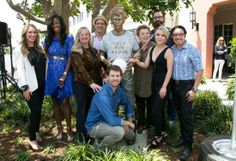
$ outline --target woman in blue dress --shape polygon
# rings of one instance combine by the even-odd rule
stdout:
[[[44,47],[48,55],[48,63],[46,81],[45,91],[45,95],[48,95],[52,97],[53,106],[53,110],[57,124],[57,131],[58,129],[57,138],[58,140],[62,139],[62,133],[63,129],[62,124],[62,120],[65,118],[67,126],[67,140],[70,141],[73,139],[71,133],[71,107],[69,99],[73,94],[73,88],[72,86],[73,76],[72,72],[70,68],[71,64],[70,62],[71,56],[71,49],[74,43],[74,38],[66,33],[66,26],[62,17],[57,15],[53,15],[50,20],[50,22],[47,27],[48,34],[45,39],[44,43]]]

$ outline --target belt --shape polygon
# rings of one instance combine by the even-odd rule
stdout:
[[[48,57],[56,60],[67,60],[67,58],[66,57],[54,56],[50,56]]]
[[[174,80],[172,81],[176,84],[179,84],[192,83],[195,81],[193,80]]]

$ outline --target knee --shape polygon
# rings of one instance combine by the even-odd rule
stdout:
[[[114,139],[118,141],[122,140],[123,136],[124,138],[125,132],[125,131],[123,127],[118,127],[117,129],[113,131],[113,135]]]

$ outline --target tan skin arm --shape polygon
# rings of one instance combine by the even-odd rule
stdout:
[[[68,61],[65,69],[63,74],[62,75],[59,80],[59,84],[60,86],[64,86],[64,84],[66,77],[71,65],[71,58],[68,58]]]
[[[106,54],[102,51],[100,51],[99,56],[100,54],[100,58],[103,63],[108,66],[110,63],[105,57],[104,55]]]

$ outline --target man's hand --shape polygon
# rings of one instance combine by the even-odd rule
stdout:
[[[193,101],[196,96],[196,93],[194,91],[190,90],[189,90],[186,95],[186,98],[188,102],[189,102]]]
[[[125,133],[127,134],[128,133],[130,128],[129,127],[128,125],[123,125],[124,130],[125,128]]]

